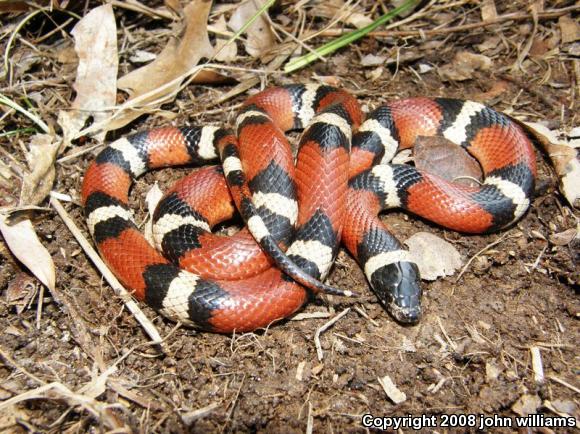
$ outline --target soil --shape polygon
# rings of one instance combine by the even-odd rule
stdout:
[[[37,328],[37,297],[20,311],[5,296],[0,304],[0,359],[0,400],[5,400],[50,383],[60,383],[77,396],[54,391],[6,408],[0,403],[0,427],[8,432],[106,432],[115,422],[119,432],[305,432],[366,432],[360,420],[365,413],[377,416],[436,415],[454,414],[499,415],[514,421],[520,402],[537,402],[532,410],[553,418],[555,409],[579,419],[579,320],[580,244],[577,239],[563,246],[549,242],[550,236],[577,227],[579,215],[559,193],[557,179],[543,154],[537,151],[538,183],[530,210],[515,226],[498,234],[471,236],[451,232],[402,212],[388,212],[383,218],[403,240],[420,231],[428,231],[451,242],[469,265],[459,281],[455,275],[424,283],[424,316],[417,326],[401,327],[380,306],[355,261],[342,250],[327,282],[363,294],[359,299],[319,296],[300,311],[305,318],[291,318],[254,333],[225,336],[178,327],[142,304],[143,309],[164,338],[163,349],[150,345],[147,335],[101,277],[58,216],[50,212],[37,215],[34,226],[57,266],[57,293],[45,292]],[[291,82],[310,82],[321,76],[332,76],[370,108],[390,99],[422,95],[475,99],[518,117],[547,122],[551,128],[578,125],[577,74],[561,43],[549,46],[558,31],[558,18],[542,19],[534,35],[532,19],[426,37],[368,37],[291,76],[271,75],[264,80],[267,86]],[[164,108],[176,114],[173,124],[223,122],[225,112],[191,118],[230,87],[193,86]],[[497,35],[502,41],[487,54],[494,65],[488,70],[478,70],[466,81],[448,81],[439,68],[453,64],[456,53],[474,48]],[[71,195],[75,201],[65,206],[77,224],[87,234],[79,201],[80,180],[94,153],[58,165],[54,190]],[[458,6],[438,9],[432,18],[423,18],[398,30],[449,23],[480,22],[473,3],[458,2]],[[148,174],[137,182],[131,199],[144,219],[144,195],[156,179],[163,189],[186,172],[184,168]],[[60,95],[62,109],[71,98],[74,68],[47,62],[31,72],[46,79],[64,73],[66,86],[36,89]],[[0,287],[4,295],[11,284],[27,275],[2,242],[0,252]],[[361,67],[361,58],[369,52],[393,58],[411,55],[411,60],[389,65],[375,81],[369,76],[376,67]],[[118,8],[117,21],[139,28],[168,26]],[[165,120],[151,116],[134,121],[127,129],[109,134],[108,139],[163,124]],[[377,379],[388,376],[407,399],[395,405]],[[27,141],[25,132],[2,144],[20,163],[25,161],[20,143]],[[323,358],[318,358],[314,340],[319,327],[346,309],[350,310],[320,336]],[[539,348],[545,380],[535,381],[531,347]],[[526,1],[497,4],[499,15],[525,11]],[[513,67],[530,40],[534,50],[549,49],[528,59],[522,67]],[[102,389],[92,395],[100,407],[78,401],[81,394],[92,396],[86,385]],[[477,429],[438,427],[423,432],[473,432]],[[546,2],[545,8],[568,6],[573,2]],[[224,107],[243,101],[244,95],[224,103]],[[61,42],[58,32],[44,44]],[[503,91],[490,97],[490,91],[501,84]],[[497,432],[517,432],[515,427],[493,430]],[[37,23],[26,32],[42,31]],[[329,38],[311,40],[317,46]],[[285,4],[280,13],[292,15]],[[7,194],[16,197],[19,186]],[[30,48],[18,43],[16,51]],[[572,427],[555,431],[572,433]],[[123,68],[132,68],[122,57]]]

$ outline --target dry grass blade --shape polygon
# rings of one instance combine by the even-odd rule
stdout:
[[[25,109],[15,102],[11,100],[4,95],[0,94],[0,104],[7,106],[21,113],[27,117],[31,120],[40,128],[46,133],[50,133],[50,129],[46,123],[36,115]]]
[[[51,204],[57,212],[83,249],[111,286],[115,292],[123,301],[128,310],[131,312],[155,344],[163,342],[161,336],[154,325],[145,315],[130,295],[108,268],[86,238],[84,236],[70,217],[64,208],[54,196],[51,200]]]
[[[87,412],[109,429],[113,430],[125,428],[125,424],[121,423],[111,410],[113,406],[109,404],[100,402],[90,396],[74,392],[60,382],[53,382],[20,394],[0,403],[0,411],[5,411],[14,405],[28,400],[37,399],[62,400],[72,406],[78,406]]]

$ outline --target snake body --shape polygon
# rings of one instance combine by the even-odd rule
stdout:
[[[536,169],[532,145],[521,129],[504,115],[476,102],[438,98],[413,98],[389,103],[372,112],[364,122],[357,101],[345,91],[322,85],[291,85],[268,89],[247,99],[237,117],[235,131],[212,126],[156,129],[118,139],[102,151],[90,165],[83,180],[82,195],[88,226],[100,253],[121,282],[141,300],[168,317],[215,332],[250,331],[291,315],[315,293],[335,290],[322,284],[334,261],[341,241],[362,267],[375,293],[397,320],[406,323],[417,322],[421,314],[421,293],[418,270],[406,251],[377,216],[381,210],[399,207],[453,230],[469,233],[493,232],[512,224],[526,212],[533,192]],[[441,136],[467,150],[480,164],[486,177],[480,187],[461,186],[407,165],[387,164],[398,150],[411,147],[418,136]],[[128,193],[133,180],[150,169],[183,164],[207,164],[220,156],[222,165],[203,167],[175,184],[162,199],[153,218],[155,244],[164,254],[153,248],[136,228],[128,202]],[[210,234],[214,226],[233,217],[237,208],[249,227],[229,238]],[[306,128],[301,137],[295,165],[284,131]]]

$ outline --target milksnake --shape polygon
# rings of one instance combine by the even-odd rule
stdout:
[[[363,123],[361,110],[353,96],[329,86],[296,84],[267,89],[247,99],[237,117],[235,131],[213,126],[153,129],[117,140],[101,151],[86,171],[82,187],[82,199],[88,226],[101,255],[123,284],[138,298],[169,318],[215,332],[251,331],[293,314],[314,294],[322,291],[349,294],[323,284],[338,251],[340,240],[357,260],[382,304],[402,323],[417,323],[421,314],[421,292],[418,269],[407,252],[377,216],[381,210],[399,207],[452,230],[468,233],[493,232],[515,223],[526,211],[533,193],[536,168],[532,145],[519,126],[504,115],[476,102],[442,98],[412,98],[389,103],[374,110]],[[408,165],[388,164],[398,150],[411,147],[418,136],[440,136],[466,149],[481,165],[486,179],[478,188],[452,183]],[[204,165],[220,156],[223,165],[200,168],[169,189],[154,214],[154,241],[165,257],[150,245],[136,227],[127,197],[133,180],[150,169],[185,164]],[[233,217],[237,208],[249,227],[229,238],[210,234],[214,226]],[[304,128],[295,163],[284,132]]]

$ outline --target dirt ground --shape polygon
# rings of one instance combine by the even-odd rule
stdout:
[[[424,283],[424,316],[418,326],[399,326],[380,306],[355,261],[342,250],[328,281],[333,285],[362,292],[360,299],[320,296],[301,311],[302,316],[278,323],[265,330],[233,336],[216,335],[177,326],[141,305],[164,339],[163,349],[149,344],[149,338],[85,255],[60,218],[51,210],[36,214],[33,222],[42,243],[49,249],[57,269],[57,293],[45,292],[41,307],[36,296],[26,307],[6,298],[7,287],[34,282],[4,244],[0,242],[0,361],[0,429],[4,432],[114,432],[174,432],[365,432],[361,419],[364,414],[379,416],[434,415],[459,414],[514,416],[534,411],[549,417],[567,415],[580,419],[579,286],[580,239],[557,244],[552,236],[577,227],[579,215],[558,192],[558,180],[542,152],[536,153],[539,170],[535,195],[529,212],[513,227],[496,235],[472,236],[454,233],[402,212],[386,212],[384,219],[402,240],[425,230],[452,242],[468,265],[460,280],[455,275]],[[496,2],[497,14],[528,13],[528,19],[500,21],[497,25],[421,35],[416,30],[442,29],[482,22],[479,2],[431,2],[431,13],[392,29],[410,34],[375,34],[365,38],[293,74],[262,74],[263,86],[330,79],[355,93],[363,105],[372,108],[387,100],[411,96],[443,96],[478,100],[522,119],[544,123],[552,129],[578,126],[579,42],[562,43],[560,16],[539,16],[536,26],[527,1]],[[75,20],[39,43],[36,63],[10,83],[3,82],[1,93],[18,101],[26,93],[47,113],[67,107],[72,98],[76,66],[56,61],[50,47],[73,47],[68,35]],[[107,140],[169,122],[175,125],[232,121],[234,110],[227,109],[243,100],[247,93],[222,103],[223,111],[203,112],[212,100],[228,91],[232,86],[190,85],[162,108],[177,115],[170,121],[150,114],[107,136]],[[119,59],[124,73],[136,67],[127,60],[134,45],[158,52],[163,45],[148,44],[146,30],[170,29],[170,23],[118,7],[114,9],[120,31],[133,34]],[[80,182],[94,152],[58,164],[53,190],[73,196],[66,208],[83,232],[88,234],[79,203]],[[22,130],[2,139],[2,163],[25,165],[24,147],[33,126],[27,119],[13,115],[1,119],[3,130]],[[33,19],[21,29],[11,56],[32,54],[31,42],[64,23],[69,16],[56,11]],[[132,199],[144,218],[143,197],[156,179],[163,189],[189,169],[174,169],[145,175],[133,188]],[[465,51],[486,56],[491,65],[468,72],[470,79],[452,80],[445,71],[459,68],[455,54]],[[387,375],[407,399],[396,405],[377,381]],[[323,359],[318,358],[315,343],[317,329],[346,309],[350,310],[320,336]],[[14,206],[19,195],[20,182],[3,187],[4,206]],[[269,14],[274,22],[284,23],[282,16],[297,18],[287,1]],[[532,348],[539,349],[545,378],[536,382],[532,365]],[[455,428],[437,426],[423,432],[476,432],[475,427]],[[572,1],[545,1],[543,10],[555,10],[575,5]],[[379,65],[363,66],[367,53],[387,58]],[[363,0],[360,10],[375,19],[381,13]],[[264,67],[258,60],[240,56],[239,64],[253,68]],[[307,25],[322,28],[329,23],[327,17],[309,20]],[[25,15],[13,13],[1,18],[13,26]],[[27,392],[18,404],[2,406],[2,402]],[[329,40],[328,35],[308,41],[315,47]],[[88,137],[74,146],[89,146],[97,143]],[[493,432],[519,432],[513,426]],[[578,18],[578,10],[560,15]],[[559,428],[555,432],[573,432],[575,428]],[[553,432],[545,428],[520,432]],[[61,384],[46,391],[48,383]],[[7,36],[0,41],[4,52]]]

